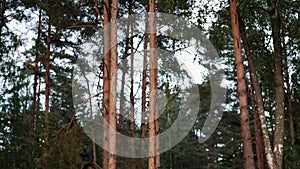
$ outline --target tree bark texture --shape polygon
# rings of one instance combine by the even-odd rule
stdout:
[[[148,169],[159,169],[160,167],[160,155],[158,154],[159,148],[159,123],[158,119],[159,115],[158,116],[157,94],[157,81],[158,75],[157,54],[157,47],[156,26],[156,7],[155,0],[149,0],[149,32],[150,38],[149,36],[150,48],[150,90],[149,111],[149,139],[150,137],[149,146],[149,150]]]
[[[273,151],[275,156],[277,168],[282,168],[283,158],[284,133],[284,93],[283,78],[282,55],[282,50],[280,32],[280,17],[278,12],[276,8],[277,4],[278,3],[270,0],[268,2],[268,4],[270,9],[271,9],[269,14],[270,14],[272,33],[273,44],[274,48],[274,56],[273,54],[274,62],[274,75],[275,97],[275,123],[274,140],[274,144],[273,142],[274,147]]]
[[[110,85],[109,106],[109,123],[110,129],[108,130],[109,132],[109,152],[110,150],[109,157],[109,169],[116,169],[116,154],[115,156],[116,150],[116,103],[117,95],[116,97],[117,81],[117,62],[118,58],[117,51],[117,22],[118,4],[118,0],[112,0],[111,3],[111,23],[110,21],[111,27],[110,26],[111,34],[110,33],[111,40],[111,54],[110,61],[111,59],[110,66]]]
[[[260,112],[263,116],[264,108],[263,101],[261,91],[259,84],[257,80],[256,71],[256,69],[253,62],[250,48],[247,36],[244,22],[240,19],[238,19],[242,22],[240,22],[241,34],[241,38],[243,42],[243,46],[245,50],[246,56],[248,63],[250,77],[251,87],[251,100],[254,118],[255,138],[256,148],[257,164],[257,168],[259,169],[263,169],[264,167],[263,154],[263,144],[262,135],[261,122],[259,116]],[[270,143],[267,145],[270,146]],[[269,142],[269,140],[265,140],[267,141]]]
[[[230,7],[231,21],[233,37],[235,56],[235,60],[237,75],[238,92],[239,100],[240,111],[241,125],[241,131],[243,146],[243,147],[244,169],[255,169],[255,167],[253,155],[250,125],[248,108],[247,97],[247,91],[245,79],[244,74],[245,73],[244,68],[242,56],[242,49],[240,41],[240,33],[239,28],[238,15],[236,7],[236,1],[234,0],[230,0]]]
[[[103,123],[109,123],[109,106],[110,102],[109,98],[110,94],[110,48],[110,24],[109,26],[110,18],[110,7],[109,0],[103,0],[103,16],[104,14],[103,21],[103,26],[104,24],[103,33],[104,48],[103,51],[103,119]],[[102,166],[104,169],[108,169],[109,155],[108,151],[104,149],[103,148]],[[103,125],[103,147],[104,147],[108,148],[109,144],[108,135],[108,127],[107,129],[105,125]]]

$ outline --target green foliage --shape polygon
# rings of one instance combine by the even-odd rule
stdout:
[[[83,163],[92,161],[92,154],[91,141],[84,133],[78,122],[72,118],[75,112],[73,105],[72,91],[73,67],[80,52],[80,45],[95,33],[96,29],[82,27],[87,26],[102,28],[101,19],[95,12],[95,0],[70,0],[54,1],[27,0],[17,1],[5,0],[0,3],[0,130],[0,167],[12,169],[49,168],[80,168]],[[211,93],[211,83],[208,78],[203,83],[198,85],[200,100],[199,113],[193,129],[179,144],[161,155],[161,168],[185,169],[208,168],[242,168],[243,164],[236,86],[229,86],[228,90],[226,110],[218,127],[209,140],[202,144],[198,142],[199,137],[210,107]],[[259,0],[253,1],[238,1],[240,19],[245,25],[247,35],[259,82],[263,93],[265,110],[269,116],[267,118],[270,131],[274,130],[274,75],[272,40],[270,33],[270,20],[266,2]],[[300,132],[300,60],[299,56],[300,28],[299,16],[300,2],[292,0],[278,1],[278,9],[281,19],[282,45],[284,49],[283,58],[287,65],[289,73],[284,75],[290,79],[284,83],[290,83],[296,141],[295,146],[291,144],[289,120],[286,115],[284,158],[284,168],[297,168],[300,164]],[[213,22],[211,27],[207,33],[221,58],[226,62],[226,79],[231,82],[235,80],[232,39],[229,12],[227,1],[220,1],[216,5],[209,3],[200,5],[194,1],[178,0],[159,1],[157,3],[157,11],[177,15],[197,24],[201,29],[205,29],[203,23]],[[179,112],[181,97],[179,87],[170,83],[170,72],[180,78],[184,77],[188,72],[170,69],[160,72],[159,87],[163,92],[166,100],[160,120],[161,132],[167,130],[173,123]],[[52,27],[51,34],[51,79],[49,145],[44,145],[44,107],[45,63],[47,43],[47,28],[49,23]],[[158,48],[170,52],[171,56],[162,58],[163,67],[178,64],[172,55],[181,44],[176,39],[162,35],[158,37]],[[118,168],[130,168],[131,163],[136,163],[139,168],[146,168],[148,159],[130,159],[118,157]],[[133,2],[133,12],[137,14],[143,11],[148,1],[143,0]],[[32,111],[33,97],[33,79],[36,74],[38,78],[36,110]],[[128,1],[121,0],[119,4],[119,17],[123,16],[128,14],[129,5]],[[36,73],[27,63],[37,60],[40,65]],[[101,148],[97,147],[97,162],[101,165]],[[124,55],[125,42],[120,42],[120,56]],[[37,28],[39,11],[41,11],[41,28]],[[207,15],[215,16],[216,22],[207,20]],[[129,136],[129,130],[125,127],[119,130]],[[136,126],[136,136],[139,136],[140,127]],[[102,5],[100,0],[97,8],[102,11]],[[38,41],[37,34],[41,29],[41,37]],[[182,28],[178,27],[175,31],[182,32]],[[129,122],[124,120],[124,126],[128,126]],[[170,20],[170,26],[177,21]],[[195,8],[199,9],[196,13],[192,14]],[[45,155],[45,150],[49,150],[49,154]],[[24,29],[32,33],[24,33]],[[250,79],[247,73],[245,78]],[[143,37],[137,37],[139,41]],[[34,115],[36,120],[32,121]]]
[[[43,155],[37,160],[37,164],[39,168],[48,169],[52,169],[54,166],[58,168],[65,169],[76,169],[81,167],[84,162],[81,156],[80,155],[84,150],[84,144],[86,144],[85,139],[85,135],[81,127],[75,122],[70,125],[66,126],[65,126],[59,130],[57,130],[54,134],[54,139],[52,140],[48,155]]]
[[[210,138],[204,143],[200,144],[199,141],[202,128],[207,117],[211,102],[211,85],[209,80],[207,80],[198,86],[200,96],[200,101],[198,117],[193,128],[185,138],[177,145],[170,150],[162,154],[161,155],[161,168],[187,169],[210,168],[212,167],[217,168],[242,168],[243,164],[242,164],[241,144],[240,131],[239,129],[240,125],[239,118],[236,114],[236,112],[224,112],[222,119],[216,130]],[[162,85],[167,101],[165,112],[161,115],[160,122],[162,130],[169,128],[173,123],[179,111],[180,99],[180,95],[178,95],[179,90],[175,87],[177,86],[171,87],[168,82]]]
[[[255,0],[257,1],[238,1],[238,6],[240,22],[244,24],[247,32],[241,32],[241,34],[246,34],[254,63],[259,83],[261,87],[264,101],[264,108],[267,113],[267,123],[270,130],[271,141],[273,139],[272,132],[274,129],[275,106],[274,99],[274,72],[273,59],[274,51],[272,45],[272,40],[270,31],[271,27],[269,11],[268,6],[266,1]],[[283,52],[283,62],[286,62],[289,74],[284,74],[285,77],[293,77],[288,81],[284,81],[289,84],[292,90],[291,94],[294,119],[295,126],[295,132],[299,131],[298,121],[298,112],[299,108],[295,102],[295,100],[299,95],[297,92],[299,87],[298,78],[299,63],[298,65],[299,58],[296,53],[299,53],[299,38],[296,36],[299,34],[299,30],[296,25],[300,22],[295,20],[295,9],[299,9],[299,3],[293,1],[285,0],[283,1],[278,1],[277,7],[280,16],[282,36],[281,36]],[[226,6],[217,12],[217,22],[214,23],[210,31],[210,38],[217,49],[221,57],[232,58],[233,56],[229,11]],[[285,140],[285,145],[284,154],[286,154],[284,161],[285,165],[284,168],[297,168],[296,166],[299,162],[299,157],[298,140],[296,141],[296,145],[290,145],[290,130],[288,113],[286,113]],[[233,65],[228,70],[229,79],[232,80],[234,76],[234,67],[233,62],[229,62],[228,65]],[[236,87],[233,85],[232,91],[236,92]],[[245,77],[249,79],[248,72]],[[294,26],[290,26],[292,20]],[[246,66],[247,71],[247,62],[244,62]],[[286,103],[286,111],[287,109],[287,101]],[[286,92],[286,98],[288,97]]]

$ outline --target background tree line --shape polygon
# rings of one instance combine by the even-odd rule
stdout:
[[[189,168],[273,168],[286,168],[296,169],[300,162],[299,151],[300,69],[299,50],[300,30],[299,14],[300,2],[291,0],[245,1],[237,1],[235,10],[230,6],[234,1],[212,1],[208,2],[176,0],[166,1],[135,1],[81,0],[43,1],[21,0],[16,1],[2,0],[0,7],[0,79],[1,83],[0,98],[0,166],[4,168],[77,168],[88,162],[96,162],[104,168]],[[229,83],[225,108],[221,122],[215,132],[205,143],[199,144],[199,134],[209,110],[211,95],[211,81],[207,76],[202,84],[198,84],[200,99],[198,117],[192,130],[180,143],[165,153],[149,158],[135,159],[113,156],[94,143],[83,131],[82,123],[74,117],[75,112],[72,95],[72,83],[74,79],[74,67],[85,43],[100,29],[110,22],[120,17],[141,12],[158,11],[180,16],[189,21],[203,31],[214,45],[219,55],[226,63],[226,73],[224,77]],[[130,136],[141,137],[158,134],[158,125],[162,132],[170,127],[176,118],[180,108],[180,98],[178,86],[172,84],[169,72],[152,72],[147,68],[140,83],[143,92],[140,101],[134,94],[134,84],[138,82],[134,78],[133,54],[137,47],[136,43],[142,40],[144,49],[149,49],[148,41],[153,40],[152,47],[167,50],[175,50],[167,41],[176,41],[168,37],[145,34],[141,37],[135,37],[130,33],[134,29],[129,26],[123,28],[129,37],[112,48],[108,46],[102,48],[104,52],[115,59],[103,59],[99,65],[103,65],[99,77],[104,82],[98,87],[103,91],[103,95],[99,97],[104,117],[119,131]],[[234,44],[232,31],[234,26],[231,22],[237,20],[240,39],[240,51],[244,59],[245,75],[245,90],[243,94],[247,102],[245,118],[241,118],[242,113],[239,109],[239,95],[237,85],[238,77],[235,69]],[[136,112],[146,112],[153,104],[147,94],[155,88],[161,88],[167,100],[167,108],[158,121],[151,124],[146,121],[150,114],[141,114],[142,123],[132,123],[137,116]],[[110,76],[111,69],[117,69],[121,69],[117,71],[129,89],[129,95],[125,94],[125,85],[118,95],[111,81],[105,81]],[[244,125],[248,125],[248,151],[245,153],[245,138],[242,133]],[[111,33],[103,35],[103,41],[116,38],[115,29],[110,28]],[[120,101],[119,105],[109,101],[114,97]],[[237,17],[233,21],[231,15],[234,10]],[[121,64],[117,65],[117,60],[122,60]],[[158,78],[157,84],[152,82]],[[118,140],[108,141],[117,143]],[[155,151],[155,145],[151,148]]]

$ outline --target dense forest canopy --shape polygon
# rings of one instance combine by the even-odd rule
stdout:
[[[49,0],[45,1],[33,0],[1,0],[0,5],[0,159],[0,168],[17,169],[43,169],[64,168],[79,169],[88,164],[106,169],[126,168],[135,169],[145,168],[154,169],[197,169],[201,168],[218,169],[232,168],[259,169],[296,169],[300,164],[300,56],[300,22],[299,17],[300,2],[293,0],[252,0],[222,0],[218,1],[182,0],[127,0]]]

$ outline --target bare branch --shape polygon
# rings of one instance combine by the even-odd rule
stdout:
[[[71,26],[68,26],[67,29],[74,29],[89,28],[93,28],[98,30],[102,29],[101,28],[95,25],[75,25]]]

